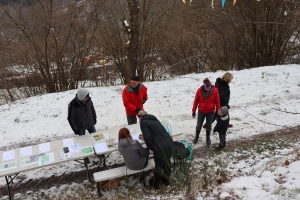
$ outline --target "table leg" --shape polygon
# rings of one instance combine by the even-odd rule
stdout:
[[[10,181],[9,183],[8,178],[9,177],[5,176],[7,187],[8,192],[9,200],[11,200],[10,185],[9,187]]]
[[[90,177],[88,164],[89,162],[88,163],[88,158],[84,158],[84,164],[87,170],[87,176],[90,182],[92,182]]]

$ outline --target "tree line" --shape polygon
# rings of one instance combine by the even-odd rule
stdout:
[[[0,44],[0,56],[1,60],[0,71],[0,99],[9,102],[22,98],[48,93],[64,91],[86,86],[101,86],[121,84],[126,84],[133,74],[137,74],[145,81],[164,80],[182,74],[221,70],[238,70],[263,66],[292,63],[298,63],[300,17],[299,19],[300,4],[296,1],[284,1],[280,0],[266,1],[239,1],[233,6],[229,3],[222,9],[219,1],[212,6],[210,1],[195,1],[192,5],[184,4],[179,0],[121,0],[115,1],[93,0],[77,1],[47,0],[34,0],[13,2],[1,1],[0,8],[1,19]]]

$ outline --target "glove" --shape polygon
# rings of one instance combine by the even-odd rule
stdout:
[[[227,108],[230,109],[230,107],[231,106],[227,105]]]
[[[143,105],[147,100],[148,99],[143,99],[142,102]]]
[[[194,118],[196,117],[196,113],[194,111],[192,114],[193,119]]]
[[[138,113],[141,109],[140,108],[136,108],[136,112]]]
[[[97,119],[95,119],[94,122],[95,125],[97,123]]]

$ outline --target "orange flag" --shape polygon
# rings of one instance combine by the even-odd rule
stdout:
[[[235,5],[236,1],[237,0],[233,0],[233,7]]]
[[[186,4],[186,0],[182,0],[183,3]]]

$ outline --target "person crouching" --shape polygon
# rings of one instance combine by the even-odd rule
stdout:
[[[226,143],[226,134],[228,127],[228,126],[230,119],[228,112],[228,107],[226,106],[224,106],[220,108],[218,112],[219,112],[219,118],[217,118],[217,123],[213,130],[214,133],[217,132],[219,133],[219,138],[220,142],[217,148],[221,149],[225,147]]]

